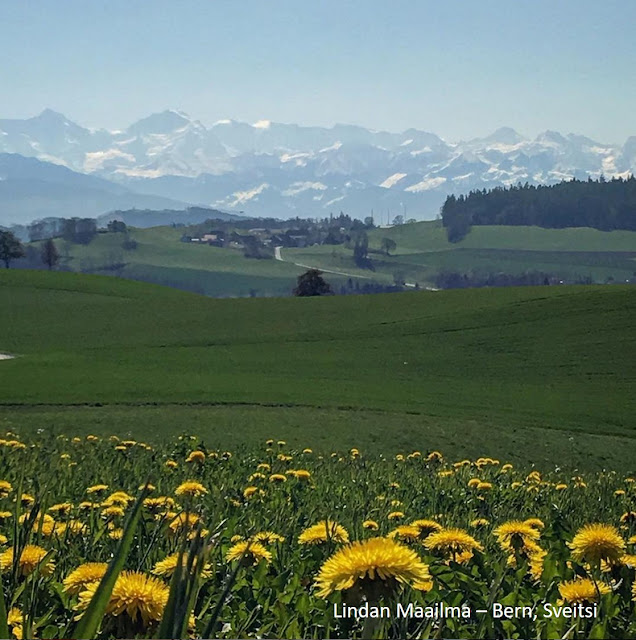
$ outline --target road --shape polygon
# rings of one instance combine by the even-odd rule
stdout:
[[[292,262],[285,260],[282,256],[282,246],[277,246],[274,248],[275,252],[275,259],[279,261],[286,262],[293,264],[296,266],[307,269],[317,269],[325,273],[329,273],[352,278],[357,278],[361,279],[374,280],[374,278],[370,276],[355,274],[308,265],[300,263]],[[405,282],[404,286],[412,288],[416,288],[416,283]],[[437,291],[437,289],[430,287],[421,287],[427,290]]]

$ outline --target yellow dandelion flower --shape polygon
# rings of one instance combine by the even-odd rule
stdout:
[[[243,492],[243,498],[248,499],[255,495],[258,491],[258,487],[254,486],[248,486]]]
[[[0,535],[0,546],[6,545],[8,543],[8,539],[5,535],[1,534]]]
[[[298,544],[308,544],[312,545],[319,544],[329,541],[332,541],[340,544],[349,542],[349,536],[347,531],[337,522],[325,520],[307,528],[298,536]]]
[[[239,542],[244,540],[244,537],[240,535],[234,535],[230,538],[230,542],[233,543]]]
[[[444,478],[452,476],[454,472],[453,471],[453,470],[448,469],[446,470],[442,470],[437,473],[438,477]]]
[[[426,461],[431,462],[439,462],[443,460],[443,455],[438,451],[431,451],[426,458]]]
[[[87,494],[100,493],[105,491],[109,488],[108,485],[102,484],[97,484],[87,488],[86,491]]]
[[[205,462],[206,456],[204,452],[200,450],[195,450],[190,453],[186,459],[186,463],[194,463],[201,464]]]
[[[264,559],[267,564],[271,561],[272,555],[261,543],[252,541],[241,541],[233,545],[228,551],[226,555],[226,561],[229,562],[240,559],[242,564],[246,565],[255,565]]]
[[[285,538],[277,533],[270,531],[262,531],[255,534],[251,539],[256,542],[259,542],[263,544],[269,544],[280,543],[284,542]]]
[[[428,571],[428,566],[422,562],[416,552],[402,544],[387,538],[372,538],[368,540],[355,542],[339,550],[323,564],[315,583],[318,589],[317,593],[318,597],[327,598],[332,592],[350,589],[358,582],[365,588],[369,588],[374,582],[382,589],[393,590],[400,584],[415,584],[422,587],[431,583],[431,577]]]
[[[0,511],[0,523],[2,523],[11,518],[14,515],[9,511]]]
[[[180,513],[170,522],[169,527],[172,533],[177,533],[185,529],[192,529],[199,523],[200,519],[196,514],[188,513]]]
[[[285,475],[281,474],[271,474],[269,478],[269,482],[272,483],[283,483],[287,481],[287,479]]]
[[[584,560],[593,565],[600,564],[601,559],[610,562],[614,562],[620,558],[624,551],[625,547],[625,543],[619,534],[616,528],[610,525],[594,523],[586,525],[577,532],[569,546],[572,551],[572,556],[576,561]]]
[[[545,529],[545,524],[541,519],[537,518],[529,518],[525,520],[524,519],[524,523],[529,526],[536,529],[541,530]]]
[[[118,506],[110,506],[102,509],[102,517],[107,518],[124,517],[125,513],[124,509]]]
[[[425,537],[432,533],[438,531],[440,531],[444,528],[434,520],[430,519],[419,519],[412,522],[411,525],[417,528],[421,537]]]
[[[472,478],[468,481],[467,486],[470,488],[475,488],[480,484],[481,480],[477,478]]]
[[[7,623],[11,630],[12,636],[18,640],[22,640],[23,636],[23,625],[24,621],[23,614],[21,610],[13,606],[8,613],[7,618]]]
[[[636,554],[624,554],[620,559],[620,563],[631,568],[636,568]]]
[[[557,483],[555,487],[555,490],[560,491],[566,490],[568,487],[568,485],[563,483]]]
[[[300,469],[295,471],[295,477],[299,480],[303,481],[307,481],[311,479],[311,474],[308,470],[302,469]]]
[[[83,511],[91,510],[101,508],[101,504],[99,503],[87,501],[84,501],[79,503],[78,508]]]
[[[621,524],[629,524],[636,523],[636,512],[632,511],[628,511],[630,512],[626,512],[621,515],[620,520]]]
[[[179,485],[175,491],[175,495],[180,496],[185,496],[194,498],[207,494],[208,490],[200,483],[195,481],[189,480]]]
[[[493,486],[492,483],[488,482],[478,482],[480,483],[476,487],[478,491],[488,491],[492,490]]]
[[[267,463],[263,462],[264,463],[260,463],[257,465],[257,469],[260,469],[265,471],[269,471],[271,470],[271,466]]]
[[[123,528],[115,528],[111,530],[110,530],[108,534],[108,538],[115,540],[121,540],[123,536]]]
[[[60,515],[64,515],[73,509],[73,504],[69,503],[60,503],[52,506],[47,510],[50,512],[56,513]]]
[[[161,620],[169,594],[169,587],[159,579],[135,571],[123,571],[117,578],[105,611],[106,617],[113,617],[124,616],[136,624],[146,628],[157,623]],[[94,582],[87,585],[87,589],[79,594],[79,600],[76,609],[82,611],[87,608],[97,589],[98,583]]]
[[[156,563],[151,573],[158,576],[166,578],[171,578],[177,566],[179,553],[177,552]],[[207,579],[211,577],[212,573],[210,564],[206,562],[200,574],[203,579]],[[188,558],[187,554],[183,554],[182,559],[182,566],[187,568]],[[196,567],[196,557],[193,565]]]
[[[48,552],[44,549],[36,545],[26,545],[22,551],[18,563],[19,571],[21,575],[26,576],[30,574],[39,566],[39,570],[40,574],[45,576],[50,575],[53,571],[55,566],[50,557],[44,562],[43,561]],[[0,554],[0,571],[3,572],[9,569],[13,566],[13,547]]]
[[[176,461],[172,460],[167,460],[164,464],[164,466],[168,469],[174,469],[178,467],[178,463]]]
[[[451,528],[432,533],[425,539],[423,543],[426,548],[431,551],[453,556],[456,556],[467,551],[482,550],[482,545],[464,530],[457,528]]]
[[[367,530],[377,531],[379,528],[379,526],[377,522],[373,520],[366,520],[362,522],[362,527]]]
[[[64,588],[64,592],[71,595],[76,595],[85,589],[88,584],[101,581],[108,567],[108,563],[90,562],[79,566],[66,577],[63,582]]]
[[[602,595],[610,592],[609,586],[601,582],[594,583],[593,581],[587,578],[578,578],[559,584],[558,588],[561,596],[565,602],[568,602],[573,604],[597,601],[599,593]]]
[[[102,506],[107,507],[114,506],[127,507],[129,503],[135,499],[124,491],[117,491],[112,494],[105,499]]]
[[[314,451],[310,448],[306,448],[301,452],[304,454],[312,454],[313,452]]]
[[[0,480],[0,494],[5,494],[1,497],[6,497],[13,489],[11,483],[5,480]]]
[[[525,522],[513,520],[506,522],[494,529],[493,533],[497,539],[501,547],[505,550],[515,549],[520,550],[527,546],[529,542],[534,543],[540,538],[540,532]]]
[[[479,528],[488,526],[491,522],[487,519],[485,518],[479,518],[470,522],[470,526],[474,528]]]
[[[387,519],[392,520],[400,519],[404,518],[404,513],[400,511],[395,511],[388,514]]]
[[[420,528],[410,525],[402,525],[397,527],[388,534],[388,538],[397,538],[401,540],[408,541],[414,541],[420,539]]]
[[[25,507],[30,507],[35,502],[35,498],[31,495],[29,494],[23,493],[21,497],[21,504]]]

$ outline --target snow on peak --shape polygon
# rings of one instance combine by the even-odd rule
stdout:
[[[269,129],[272,123],[268,120],[259,120],[252,125],[254,128],[261,129]]]
[[[379,186],[388,189],[392,187],[404,178],[408,174],[404,173],[395,173],[390,176],[383,181]]]

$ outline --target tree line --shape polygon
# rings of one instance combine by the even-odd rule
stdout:
[[[518,184],[514,186],[470,191],[468,195],[448,196],[440,211],[449,242],[458,242],[469,232],[472,226],[487,225],[537,226],[547,228],[590,227],[604,231],[621,230],[636,230],[636,178],[631,174],[628,178],[614,178],[608,181],[602,176],[597,180],[582,180],[574,179],[551,185]]]

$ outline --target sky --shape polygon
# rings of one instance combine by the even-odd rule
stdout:
[[[449,141],[485,136],[501,126],[510,126],[530,138],[547,129],[586,135],[603,142],[620,143],[636,132],[636,3],[632,0],[543,0],[518,2],[514,0],[355,0],[176,0],[47,0],[43,2],[0,0],[0,118],[26,118],[50,107],[84,126],[120,129],[149,114],[169,108],[182,110],[207,125],[228,118],[251,122],[265,119],[309,125],[355,124],[397,132],[412,127],[436,133]]]

